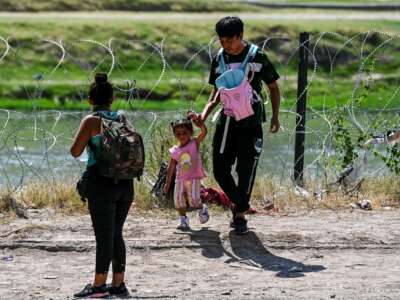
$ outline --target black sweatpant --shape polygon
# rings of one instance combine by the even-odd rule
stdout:
[[[126,256],[126,249],[122,234],[123,226],[132,203],[133,199],[133,180],[120,180],[116,183],[113,179],[103,177],[99,175],[95,165],[89,168],[88,191],[88,204],[96,241],[96,273],[104,273],[108,272],[111,261],[113,273],[125,272]]]
[[[251,127],[236,127],[235,123],[230,123],[224,151],[221,155],[220,150],[224,132],[224,124],[216,126],[213,142],[213,167],[214,177],[222,189],[229,198],[236,206],[234,212],[241,213],[247,211],[250,207],[249,202],[254,183],[258,161],[261,153],[263,139],[262,124]],[[238,179],[237,184],[232,175],[232,167],[236,161],[236,170]]]

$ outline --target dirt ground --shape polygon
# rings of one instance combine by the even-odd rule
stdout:
[[[350,210],[337,212],[331,211],[307,211],[290,213],[286,215],[255,215],[249,217],[250,234],[240,237],[235,236],[228,226],[229,218],[227,214],[212,215],[207,227],[200,225],[193,214],[191,220],[192,231],[182,233],[175,230],[176,220],[168,217],[140,216],[133,213],[128,218],[124,232],[127,246],[127,274],[126,282],[134,299],[360,299],[400,299],[400,211],[394,209],[377,211]],[[94,268],[94,241],[89,216],[63,217],[46,210],[30,210],[28,219],[18,219],[0,226],[0,299],[72,299],[72,294],[91,281]],[[8,254],[13,256],[7,260]]]

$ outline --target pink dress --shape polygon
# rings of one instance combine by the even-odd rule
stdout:
[[[201,179],[207,176],[203,168],[200,155],[197,144],[195,139],[191,139],[185,147],[175,146],[169,150],[172,158],[176,161],[176,181],[174,193],[174,202],[176,208],[183,208],[187,207],[187,202],[190,207],[199,208],[202,206],[200,198]]]

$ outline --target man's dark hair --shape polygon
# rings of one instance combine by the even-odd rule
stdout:
[[[218,36],[221,37],[231,37],[238,36],[242,33],[244,29],[244,25],[241,19],[240,18],[231,16],[228,16],[221,19],[216,23],[215,30]]]

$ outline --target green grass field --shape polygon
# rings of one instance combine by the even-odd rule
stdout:
[[[243,3],[246,1],[228,1],[206,0],[137,0],[133,1],[115,0],[88,0],[84,1],[74,0],[54,0],[50,1],[44,0],[22,0],[18,1],[10,0],[1,0],[0,2],[2,11],[93,11],[108,10],[131,11],[164,11],[187,12],[206,12],[223,11],[227,12],[232,11],[260,11],[260,7],[254,5]],[[260,2],[286,4],[297,4],[301,3],[312,4],[319,4],[323,3],[336,4],[353,4],[376,3],[385,4],[399,3],[399,1],[347,0],[331,0],[327,1],[311,0],[265,0]]]
[[[120,108],[159,110],[186,109],[192,105],[190,101],[194,101],[195,108],[201,107],[207,100],[210,87],[206,85],[209,63],[208,55],[204,50],[184,69],[185,65],[198,50],[207,45],[214,34],[213,29],[215,22],[224,14],[183,14],[173,15],[160,13],[131,14],[127,13],[57,13],[21,14],[0,13],[0,37],[8,38],[12,51],[0,64],[0,108],[30,110],[34,107],[41,109],[56,109],[79,110],[87,108],[86,97],[88,86],[94,71],[108,71],[112,59],[101,48],[80,40],[89,39],[105,43],[114,37],[113,48],[116,55],[117,63],[110,79],[120,88],[125,88],[125,79],[135,79],[142,92],[141,98],[146,98],[160,75],[163,67],[160,56],[144,42],[150,42],[159,46],[164,37],[163,49],[169,65],[159,84],[147,98],[146,102],[134,101],[130,104],[124,101],[125,93],[117,91],[117,103]],[[287,17],[302,11],[296,10],[273,10],[264,15],[256,14],[240,14],[246,23],[246,39],[258,43],[269,37],[290,37],[290,42],[271,42],[266,52],[281,74],[280,82],[283,92],[282,108],[291,108],[295,104],[296,86],[297,54],[289,60],[297,45],[298,34],[303,31],[309,31],[315,40],[324,32],[336,32],[344,36],[327,35],[321,42],[321,49],[315,53],[319,64],[309,91],[309,105],[315,109],[328,108],[348,102],[352,95],[360,62],[359,46],[365,34],[358,36],[354,44],[341,48],[349,37],[371,30],[395,32],[400,30],[400,23],[396,21],[362,19],[358,20],[327,21],[290,19],[278,20],[267,16],[279,14]],[[368,94],[367,108],[397,108],[399,103],[396,91],[400,62],[398,53],[399,43],[395,38],[391,43],[379,49],[373,58],[377,60],[373,72],[380,76],[372,84]],[[51,75],[61,53],[59,49],[43,39],[62,40],[68,52],[64,63]],[[371,33],[365,45],[367,52],[384,42],[387,36]],[[341,50],[331,74],[326,49],[331,53]],[[39,82],[33,78],[42,73],[45,79]],[[0,43],[0,58],[5,49],[5,44]],[[322,11],[307,11],[311,16]],[[345,16],[345,12],[333,11],[337,14]],[[217,42],[213,47],[214,51],[219,47]],[[310,79],[312,69],[310,64]]]
[[[221,5],[220,1],[206,0],[137,0],[133,1],[113,0],[88,0],[84,1],[74,0],[54,0],[50,1],[42,0],[23,0],[18,2],[11,0],[1,0],[1,10],[6,11],[91,11],[108,10],[131,11],[191,11],[195,12],[212,11],[240,11],[257,10],[258,8],[254,6],[246,4],[232,2],[227,5]]]
[[[375,4],[393,4],[400,3],[400,1],[392,0],[393,1],[387,0],[327,0],[323,1],[319,0],[265,0],[259,2],[280,3],[292,3],[296,4],[300,3],[321,4],[328,4],[326,3],[333,4],[337,3],[340,4],[362,4],[366,3]]]

